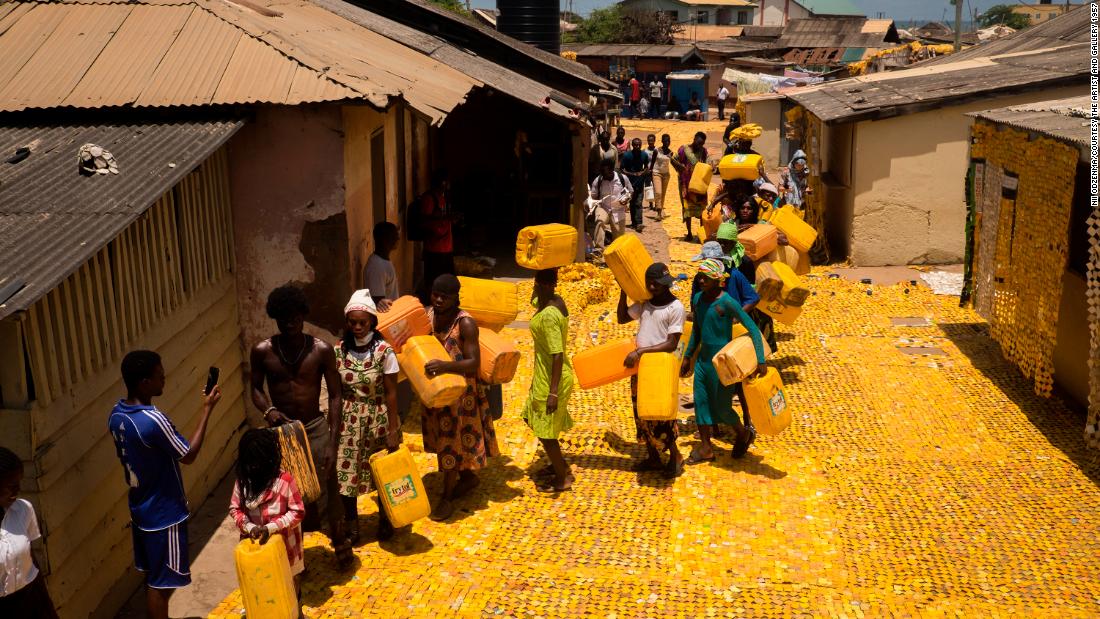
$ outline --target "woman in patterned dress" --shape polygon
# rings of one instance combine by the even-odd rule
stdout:
[[[358,543],[360,535],[357,508],[357,497],[373,490],[369,462],[370,456],[384,448],[394,452],[401,444],[400,422],[396,398],[399,367],[394,351],[376,330],[377,311],[369,290],[355,291],[345,308],[346,327],[342,341],[334,347],[342,383],[343,408],[337,446],[336,474],[350,539],[353,544]],[[394,528],[379,505],[378,540],[392,538]]]
[[[691,144],[682,146],[678,151],[676,157],[669,161],[678,172],[680,195],[683,206],[683,218],[687,233],[683,240],[690,242],[694,239],[691,227],[692,219],[701,217],[703,209],[706,205],[706,195],[700,195],[690,191],[690,180],[697,163],[707,163],[708,152],[705,146],[707,134],[697,131]]]
[[[468,385],[466,392],[453,404],[444,408],[426,409],[423,414],[423,436],[425,452],[437,454],[438,466],[444,477],[442,498],[434,506],[430,517],[437,521],[447,520],[454,512],[454,501],[474,489],[480,482],[475,472],[487,464],[488,458],[499,455],[486,389],[477,379],[480,357],[477,325],[470,315],[458,308],[460,284],[455,276],[447,274],[438,277],[432,285],[431,306],[427,311],[432,324],[433,334],[443,345],[451,357],[450,361],[432,360],[425,364],[425,372],[430,378],[447,372],[465,377]]]

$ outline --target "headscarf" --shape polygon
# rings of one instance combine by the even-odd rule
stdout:
[[[710,279],[719,280],[723,279],[725,276],[725,269],[721,261],[714,259],[706,259],[699,265],[699,274],[700,274]]]
[[[785,201],[799,208],[803,208],[803,192],[808,174],[808,167],[800,172],[796,171],[794,167],[795,163],[800,160],[804,163],[807,163],[807,157],[803,150],[797,150],[792,157],[788,165],[787,178],[787,193]]]
[[[735,241],[735,246],[729,255],[734,267],[740,267],[743,258],[745,254],[745,249],[743,245],[738,242],[738,228],[736,223],[730,222],[724,222],[718,228],[716,234],[716,238],[720,240]]]
[[[368,289],[355,290],[344,309],[345,315],[353,311],[365,311],[373,315],[377,316],[377,309]]]

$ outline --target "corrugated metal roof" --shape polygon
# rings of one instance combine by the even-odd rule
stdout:
[[[921,66],[948,64],[974,59],[1041,49],[1049,49],[1077,43],[1085,44],[1089,42],[1089,11],[1078,6],[1065,14],[1042,23],[1022,30],[1002,38],[982,43],[953,54],[926,61]]]
[[[252,103],[292,104],[362,98],[381,108],[398,96],[437,123],[482,82],[305,0],[253,0],[248,7],[218,0],[97,0],[93,3],[12,1],[0,23],[0,111],[70,107],[152,107]]]
[[[659,45],[637,44],[599,44],[597,45],[565,45],[563,49],[576,52],[579,57],[634,57],[667,58],[685,61],[697,52],[694,45],[688,44]]]
[[[114,238],[152,204],[234,134],[243,123],[235,120],[218,119],[159,123],[111,123],[80,125],[29,125],[0,127],[0,155],[6,160],[18,148],[34,143],[30,156],[15,164],[0,163],[0,286],[19,280],[25,286],[0,306],[0,320],[14,312],[26,309]],[[78,172],[77,151],[84,143],[93,143],[108,149],[118,161],[120,174],[83,176]]]
[[[839,17],[829,18],[794,19],[789,22],[783,33],[774,43],[774,48],[843,48],[852,47],[875,48],[887,47],[892,43],[900,42],[896,29],[891,20],[869,20],[858,18]]]
[[[1087,95],[1065,99],[1044,101],[1031,104],[1012,106],[976,112],[967,115],[1037,133],[1074,144],[1085,153],[1090,146],[1090,100]]]

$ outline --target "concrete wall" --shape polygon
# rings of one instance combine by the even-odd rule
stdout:
[[[1090,388],[1089,381],[1088,359],[1090,350],[1086,280],[1079,275],[1066,271],[1063,278],[1063,287],[1058,319],[1055,349],[1053,355],[1055,382],[1081,405],[1087,405]]]
[[[753,23],[757,25],[776,26],[781,26],[785,25],[784,16],[784,7],[788,4],[788,0],[759,0],[763,7],[762,13],[758,13],[757,18]],[[789,0],[788,19],[801,19],[811,17],[811,13],[793,0]]]
[[[255,116],[229,143],[234,232],[237,255],[237,283],[240,305],[242,338],[247,347],[275,332],[274,324],[265,313],[266,296],[277,286],[292,283],[303,286],[310,296],[311,314],[307,330],[329,340],[342,324],[342,309],[351,291],[348,231],[345,215],[343,118],[339,106],[260,107]]]
[[[967,168],[970,118],[966,112],[1087,94],[1087,84],[990,99],[877,121],[859,122],[855,129],[853,158],[851,259],[856,266],[957,263],[962,261],[966,215],[964,181]],[[829,210],[848,206],[828,203]]]
[[[762,135],[753,142],[753,149],[763,155],[769,170],[786,164],[780,161],[780,140],[783,122],[780,99],[775,98],[752,100],[750,95],[748,99],[744,99],[746,111],[746,118],[741,120],[745,123],[755,123],[760,125],[763,131]],[[777,182],[779,178],[772,178]]]

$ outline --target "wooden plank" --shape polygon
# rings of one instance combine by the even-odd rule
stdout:
[[[144,251],[145,247],[140,238],[138,226],[132,225],[126,231],[127,241],[129,245],[129,266],[132,270],[136,293],[134,297],[136,313],[140,318],[139,329],[135,334],[135,340],[148,331],[157,321],[150,301],[152,290],[148,269],[148,260]]]
[[[139,220],[134,233],[134,240],[139,252],[142,278],[146,285],[146,294],[142,304],[148,308],[148,314],[151,318],[147,328],[151,328],[160,321],[165,314],[161,301],[162,295],[163,283],[156,258],[156,242],[152,230],[152,213],[147,211]]]
[[[156,301],[155,305],[158,321],[170,312],[169,289],[169,280],[163,253],[163,237],[160,230],[160,211],[155,206],[149,210],[145,232],[142,237],[143,243],[147,246],[150,257],[150,269],[156,292],[155,297]]]
[[[39,316],[42,310],[42,304],[41,300],[32,306],[28,312],[29,319],[27,329],[24,333],[27,342],[32,374],[34,381],[36,402],[42,406],[49,406],[57,392],[52,388],[50,367],[47,363],[45,348],[43,341],[41,322]]]
[[[227,151],[225,145],[215,153],[219,166],[218,181],[222,218],[222,224],[226,232],[226,236],[224,249],[227,259],[227,268],[230,272],[234,272],[236,268],[235,251],[235,239],[232,212],[232,195],[229,180],[229,171]]]
[[[104,332],[104,323],[96,308],[96,295],[94,287],[93,263],[95,255],[83,264],[74,275],[76,285],[74,289],[77,300],[77,314],[82,326],[83,337],[89,353],[92,371],[99,370],[106,362],[102,345],[105,341]]]
[[[23,409],[29,407],[30,397],[24,355],[23,323],[10,316],[7,320],[0,320],[0,397],[0,408],[15,409]],[[0,431],[0,436],[4,436],[5,446],[12,447],[7,445],[9,433]]]
[[[56,359],[59,367],[57,387],[59,391],[69,387],[73,384],[73,374],[68,347],[70,336],[65,326],[64,312],[62,308],[59,291],[56,287],[43,298],[47,309],[44,327],[50,341],[49,353],[52,358]]]
[[[158,205],[164,211],[161,220],[163,237],[165,241],[165,247],[167,267],[170,274],[170,304],[173,311],[183,303],[183,292],[181,279],[182,271],[179,259],[179,252],[176,219],[174,205],[173,194],[169,192],[162,196]]]
[[[120,357],[122,353],[121,330],[120,317],[116,308],[114,285],[114,278],[112,273],[108,247],[94,257],[96,264],[96,285],[102,312],[104,313],[105,334],[109,350],[108,359]]]
[[[88,345],[86,325],[78,321],[77,304],[78,294],[74,294],[74,277],[70,276],[61,282],[60,289],[64,312],[69,336],[67,340],[68,347],[67,356],[72,359],[73,377],[73,384],[80,382],[93,371]]]

